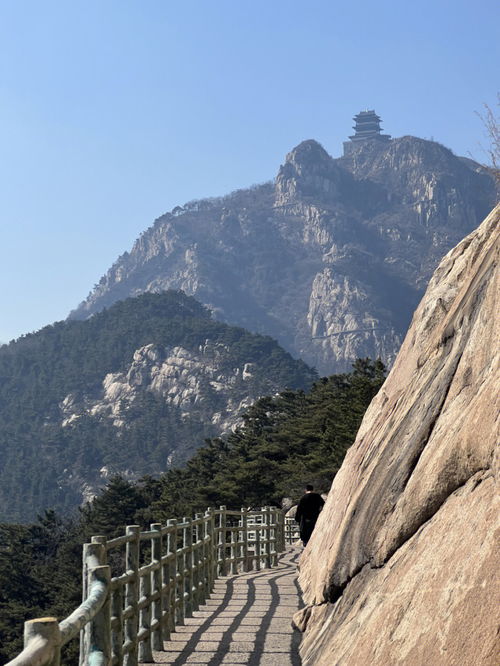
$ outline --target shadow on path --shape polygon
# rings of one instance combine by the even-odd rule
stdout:
[[[301,661],[298,650],[301,634],[291,627],[292,616],[301,605],[296,579],[297,575],[296,563],[301,551],[295,548],[289,548],[279,561],[278,568],[246,573],[218,580],[211,599],[189,618],[185,619],[185,625],[178,628],[164,647],[165,652],[155,652],[155,662],[175,666],[186,664],[203,664],[207,666],[228,666],[232,664],[246,664],[250,666],[301,666]],[[215,598],[223,592],[223,597],[215,607]]]

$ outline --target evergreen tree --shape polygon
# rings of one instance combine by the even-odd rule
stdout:
[[[385,371],[381,362],[362,358],[354,364],[352,373],[323,378],[316,382],[310,391],[285,391],[278,396],[262,398],[246,411],[242,427],[226,437],[208,439],[184,468],[169,471],[158,479],[147,476],[134,483],[120,476],[112,477],[104,491],[82,509],[74,520],[64,520],[53,511],[46,511],[35,524],[28,526],[0,524],[0,657],[3,662],[13,658],[22,648],[22,628],[25,620],[48,615],[64,618],[79,605],[81,598],[81,569],[82,545],[93,535],[101,534],[111,538],[123,534],[127,524],[139,524],[144,531],[153,522],[185,516],[224,504],[231,508],[280,504],[283,497],[300,498],[304,482],[313,482],[319,491],[328,491],[348,448],[353,442],[365,410],[384,380]],[[78,665],[78,641],[73,641],[65,650],[63,664]],[[123,555],[110,556],[110,562],[115,574],[123,571]]]

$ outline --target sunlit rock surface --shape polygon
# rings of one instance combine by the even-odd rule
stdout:
[[[442,260],[415,315],[392,372],[366,413],[357,438],[334,481],[328,500],[300,564],[300,581],[309,607],[296,616],[296,624],[305,632],[302,649],[304,664],[333,665],[488,665],[499,664],[498,626],[500,551],[500,512],[498,488],[499,338],[499,208]]]

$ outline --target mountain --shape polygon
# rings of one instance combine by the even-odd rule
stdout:
[[[300,581],[308,606],[294,620],[306,632],[301,649],[305,666],[373,664],[437,665],[492,666],[498,663],[498,613],[500,590],[498,583],[500,523],[498,435],[499,395],[499,277],[498,273],[500,213],[498,206],[481,226],[443,259],[431,280],[390,375],[367,410],[356,439],[336,476],[314,534],[300,561]]]
[[[407,136],[384,141],[369,139],[346,142],[344,157],[334,159],[314,140],[305,141],[289,153],[274,182],[235,192],[225,197],[191,202],[160,217],[110,269],[86,300],[69,317],[82,320],[125,297],[173,288],[183,290],[208,306],[222,320],[275,337],[283,347],[325,375],[348,370],[355,357],[379,357],[391,365],[406,331],[412,314],[435,267],[443,255],[479,224],[495,202],[495,188],[491,175],[472,160],[460,158],[438,143]]]
[[[183,292],[170,292],[147,294],[117,303],[86,321],[59,322],[0,348],[0,448],[2,463],[0,470],[0,520],[28,520],[47,507],[69,510],[88,498],[114,473],[122,473],[130,479],[146,474],[156,474],[185,462],[206,439],[231,430],[240,420],[242,412],[258,398],[286,388],[307,389],[317,375],[301,361],[294,360],[274,340],[213,320],[208,310]]]

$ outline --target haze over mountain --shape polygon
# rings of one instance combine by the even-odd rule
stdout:
[[[346,370],[356,357],[379,357],[390,366],[398,350],[413,312],[440,257],[475,228],[492,207],[495,199],[494,183],[488,172],[472,160],[458,157],[438,143],[408,136],[394,139],[381,135],[378,124],[366,138],[358,127],[352,141],[345,143],[344,157],[333,159],[315,140],[304,141],[289,153],[274,182],[236,191],[226,197],[189,202],[160,217],[109,270],[85,301],[69,317],[83,320],[120,299],[146,292],[156,292],[171,288],[184,290],[211,308],[222,320],[275,337],[289,352],[316,367],[321,375]]]
[[[114,473],[121,473],[132,479],[144,474],[157,474],[184,463],[206,439],[231,430],[240,420],[243,411],[258,398],[287,388],[307,389],[317,375],[301,361],[294,360],[274,340],[215,321],[200,303],[180,292],[158,294],[146,294],[116,304],[87,321],[59,322],[0,348],[0,459],[0,520],[30,520],[46,508],[71,509],[92,496]]]

